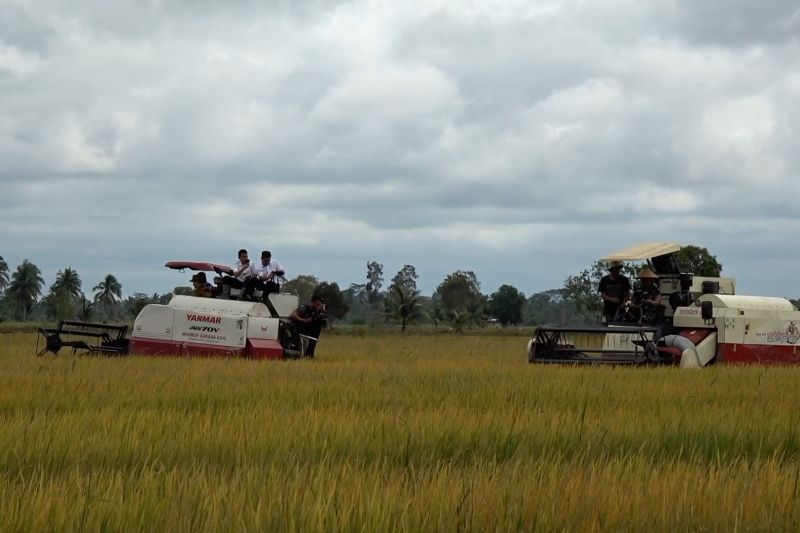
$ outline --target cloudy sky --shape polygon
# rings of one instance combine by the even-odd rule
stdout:
[[[383,262],[388,280],[405,262],[416,266],[425,293],[456,269],[474,270],[487,293],[508,282],[529,294],[551,288],[607,252],[641,241],[668,240],[708,247],[743,293],[800,297],[800,8],[795,0],[409,0],[401,1],[95,0],[0,0],[0,253],[13,269],[26,257],[41,267],[48,287],[59,268],[75,267],[90,289],[109,271],[119,277],[125,292],[166,292],[189,277],[162,267],[169,259],[202,259],[231,264],[238,248],[271,249],[292,276],[305,273],[346,286],[363,280],[368,259]]]

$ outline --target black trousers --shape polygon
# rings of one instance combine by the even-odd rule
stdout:
[[[255,290],[261,290],[264,294],[265,299],[270,293],[279,293],[280,289],[279,285],[272,281],[264,281],[257,278],[251,277],[244,282],[244,287],[242,295],[243,297],[248,296],[252,296]]]
[[[233,288],[239,289],[243,288],[245,283],[234,277],[230,276],[223,276],[221,282],[223,285],[227,285]]]
[[[322,322],[314,321],[310,324],[295,324],[292,332],[293,342],[296,348],[301,350],[304,342],[301,338],[301,334],[318,340],[305,339],[305,353],[302,355],[313,359],[317,343],[322,331]]]

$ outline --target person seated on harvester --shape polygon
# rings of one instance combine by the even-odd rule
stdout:
[[[193,296],[202,297],[214,297],[215,293],[214,288],[207,280],[205,272],[197,272],[191,279],[193,286]]]
[[[255,275],[255,268],[249,259],[247,249],[240,249],[236,260],[232,269],[233,271],[232,276],[225,276],[221,278],[222,289],[225,296],[230,297],[231,288],[243,289],[246,281]]]
[[[263,294],[262,299],[267,300],[269,294],[280,292],[279,278],[284,276],[285,272],[281,264],[273,259],[270,251],[262,251],[261,258],[261,264],[255,267],[255,275],[245,281],[242,295],[242,299],[251,299],[255,290],[261,290]]]
[[[651,322],[656,322],[662,315],[663,306],[660,305],[661,299],[661,294],[657,282],[659,278],[650,268],[645,267],[640,270],[638,276],[639,280],[634,285],[630,302],[626,312],[626,320],[630,321]]]
[[[641,306],[656,306],[660,304],[661,300],[661,294],[656,282],[659,280],[658,275],[653,272],[650,268],[644,266],[639,273],[638,277],[640,281],[636,285],[634,289],[634,294],[632,300],[633,304]]]

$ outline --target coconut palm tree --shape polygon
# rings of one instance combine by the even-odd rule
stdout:
[[[34,264],[25,259],[13,274],[7,290],[7,296],[9,297],[16,309],[18,318],[22,321],[27,320],[31,310],[41,295],[42,288],[44,284],[40,269]]]
[[[405,331],[407,325],[415,323],[425,316],[425,314],[422,308],[422,303],[418,291],[397,285],[393,285],[386,303],[386,311],[388,318],[401,322],[401,330]]]
[[[59,270],[55,282],[51,285],[49,294],[45,299],[45,303],[51,316],[58,319],[73,318],[82,297],[82,283],[76,271],[69,266],[63,270]]]
[[[58,271],[55,283],[53,285],[53,290],[57,291],[75,298],[80,298],[82,294],[82,282],[77,272],[69,266],[63,270]]]
[[[101,282],[93,288],[94,293],[94,301],[107,310],[111,310],[121,298],[121,294],[122,286],[112,274],[107,274],[103,281]]]
[[[0,257],[0,294],[4,292],[8,285],[9,281],[9,272],[8,265],[1,255]]]

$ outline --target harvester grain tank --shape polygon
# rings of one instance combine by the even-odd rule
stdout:
[[[657,312],[647,313],[633,309],[630,302],[618,322],[580,326],[546,325],[539,327],[528,345],[528,358],[531,363],[648,364],[678,365],[685,368],[702,367],[715,362],[742,364],[800,364],[800,313],[786,298],[735,295],[735,279],[694,276],[680,270],[675,254],[681,249],[677,243],[656,242],[640,244],[609,254],[602,259],[608,261],[646,261],[648,267],[659,276],[659,287],[664,305]],[[653,318],[644,321],[643,316]]]
[[[278,316],[274,316],[264,303],[175,295],[167,305],[151,304],[145,306],[136,318],[130,340],[130,352],[140,355],[214,355],[268,359],[281,359],[299,354],[291,353],[291,326],[285,318],[297,307],[297,296],[273,293],[269,298]]]

